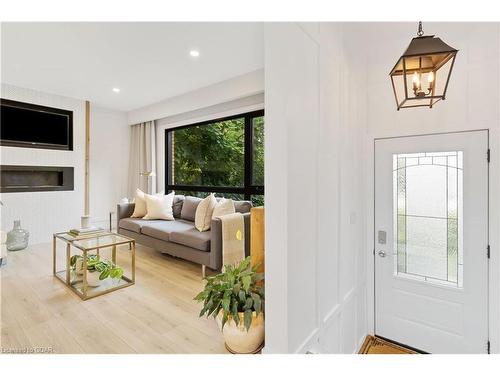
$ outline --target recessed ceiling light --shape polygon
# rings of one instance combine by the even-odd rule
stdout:
[[[112,89],[113,92],[118,93],[120,92],[120,89],[115,87],[115,88]]]
[[[198,50],[192,50],[189,52],[190,56],[195,57],[199,57],[200,54]]]

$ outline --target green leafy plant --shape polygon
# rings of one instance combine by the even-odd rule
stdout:
[[[87,270],[90,272],[100,272],[99,280],[103,280],[109,277],[119,279],[123,276],[123,269],[115,264],[108,260],[101,260],[97,254],[91,254],[87,256]],[[70,259],[70,265],[73,270],[77,269],[76,268],[76,264],[78,259],[83,259],[83,257],[79,255],[73,255]]]
[[[200,312],[200,317],[205,315],[215,317],[222,311],[222,330],[230,317],[234,320],[238,327],[240,323],[240,317],[238,313],[243,313],[244,321],[244,326],[248,332],[252,323],[253,311],[258,315],[263,312],[264,302],[264,289],[258,282],[264,279],[264,274],[256,272],[257,266],[252,267],[250,263],[250,257],[248,257],[235,266],[228,265],[224,268],[223,272],[213,276],[209,276],[205,278],[207,282],[203,291],[198,294],[194,299],[204,305]]]

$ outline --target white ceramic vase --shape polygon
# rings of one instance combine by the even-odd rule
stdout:
[[[100,286],[101,282],[103,282],[99,279],[100,273],[101,272],[96,271],[90,272],[92,271],[88,271],[87,274],[87,285],[90,287],[96,287]]]
[[[99,275],[101,274],[97,271],[88,271],[87,274],[87,285],[90,287],[96,287],[100,285],[101,284],[101,280],[99,280]],[[80,276],[83,276],[83,258],[78,258],[76,261],[75,268],[76,274]]]
[[[86,229],[90,227],[91,225],[91,217],[88,215],[83,215],[85,216],[81,216],[81,228]]]

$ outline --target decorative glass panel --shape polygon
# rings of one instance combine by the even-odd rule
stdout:
[[[394,243],[395,274],[405,276],[429,282],[462,287],[463,274],[462,231],[463,154],[460,150],[452,152],[442,152],[403,154],[393,155]]]

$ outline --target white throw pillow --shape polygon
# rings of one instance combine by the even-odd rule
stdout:
[[[141,190],[137,188],[134,200],[135,206],[134,211],[131,217],[136,218],[141,218],[147,214],[147,208],[146,203],[145,196],[148,195]],[[162,192],[155,194],[155,196],[162,196],[164,195],[164,191],[160,191]]]
[[[145,198],[147,209],[147,214],[142,219],[149,220],[161,219],[164,220],[175,220],[173,214],[173,210],[172,208],[175,192],[171,192],[170,194],[166,195],[153,195],[145,194]]]
[[[195,215],[195,227],[201,232],[209,230],[211,225],[212,214],[214,209],[217,204],[217,201],[213,193],[212,193],[198,204]]]
[[[135,206],[134,211],[131,217],[136,218],[143,217],[147,213],[145,197],[144,198],[145,193],[141,190],[140,189],[136,189],[135,197],[134,200]]]
[[[226,215],[235,213],[235,209],[233,200],[232,199],[228,199],[222,198],[217,204],[213,211],[212,218],[217,218]]]

